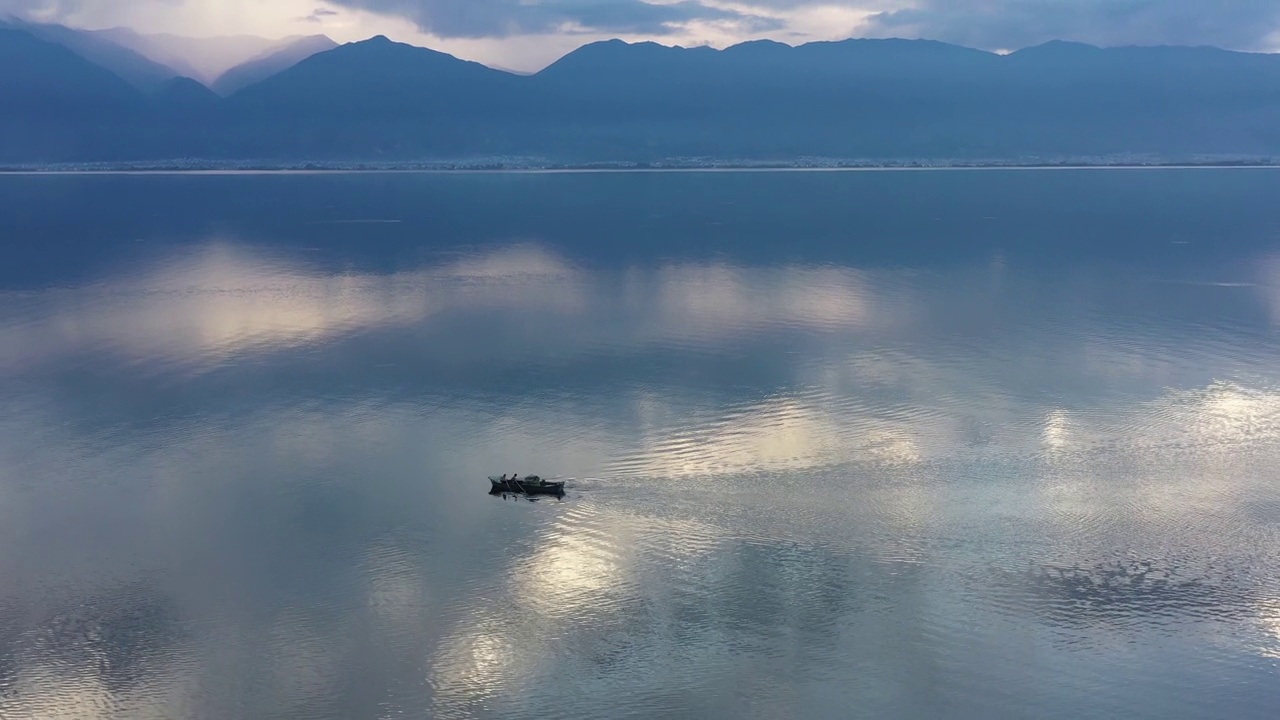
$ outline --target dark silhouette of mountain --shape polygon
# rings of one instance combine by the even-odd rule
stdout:
[[[1064,151],[1082,153],[1171,150],[1184,152],[1272,154],[1280,150],[1280,55],[1231,52],[1207,47],[1134,47],[1100,48],[1075,43],[1053,42],[1016,52],[1004,59],[1002,94],[993,110],[1003,110],[1027,121],[1016,126],[1005,122],[1002,141],[1027,146],[1044,143],[1043,136],[1056,137]]]
[[[220,95],[228,96],[241,89],[277,74],[316,54],[336,48],[338,44],[323,34],[298,39],[281,48],[256,57],[223,73],[212,85],[212,89]]]
[[[192,78],[178,77],[168,81],[151,96],[151,107],[161,110],[185,110],[206,111],[219,107],[222,99],[210,89]]]
[[[1080,44],[1052,43],[1005,56],[935,42],[892,40],[821,42],[792,47],[768,41],[746,43],[719,51],[609,41],[585,46],[534,76],[542,95],[555,99],[560,122],[590,119],[592,135],[616,137],[615,149],[637,153],[644,146],[672,154],[786,158],[798,155],[872,157],[960,157],[1138,152],[1159,153],[1280,153],[1280,56],[1180,47],[1102,49]]]
[[[483,65],[429,49],[393,42],[382,35],[369,40],[344,45],[329,51],[313,55],[282,72],[237,93],[232,99],[242,107],[258,109],[275,108],[291,110],[295,108],[347,112],[363,115],[373,110],[392,111],[438,110],[466,111],[467,107],[449,108],[448,102],[484,102],[488,94],[514,88],[517,76],[490,69]]]
[[[61,25],[29,23],[15,20],[8,23],[10,29],[23,30],[38,38],[64,46],[84,58],[111,71],[144,92],[150,92],[158,88],[167,81],[177,76],[177,72],[167,66],[153,61],[132,50],[95,34],[78,30]],[[0,21],[0,28],[6,24]]]
[[[141,92],[108,70],[85,59],[64,46],[42,40],[25,31],[0,28],[0,158],[27,160],[65,160],[118,153],[116,157],[127,156],[133,144],[116,132],[137,118],[146,98]]]
[[[137,124],[146,129],[146,136],[133,138],[135,158],[150,159],[189,155],[219,155],[223,136],[220,128],[226,122],[223,99],[203,84],[190,78],[180,77],[172,80],[149,97],[144,119]]]
[[[532,76],[511,74],[428,49],[395,43],[382,36],[318,52],[223,99],[176,80],[142,105],[140,119],[98,148],[76,141],[75,152],[114,157],[400,160],[508,155],[540,156],[567,162],[618,160],[651,161],[680,156],[787,161],[805,156],[876,159],[1002,159],[1144,153],[1168,157],[1215,154],[1280,155],[1280,56],[1195,47],[1095,47],[1058,41],[1002,55],[926,40],[850,40],[793,46],[758,40],[721,50],[611,41],[587,44]],[[50,83],[69,99],[103,91],[63,54],[57,64],[7,63],[0,73],[31,90]],[[95,116],[67,113],[61,126],[98,125]],[[0,160],[23,159],[24,143],[11,140]]]
[[[438,154],[456,150],[508,150],[508,144],[490,142],[494,128],[518,124],[511,102],[520,94],[520,77],[436,51],[394,42],[382,36],[349,44],[310,57],[279,74],[244,89],[227,100],[236,124],[231,130],[232,143],[249,154],[291,152],[303,157],[396,157]]]
[[[997,55],[936,42],[899,40],[854,40],[815,43],[794,47],[771,41],[754,41],[724,49],[668,47],[652,43],[630,44],[614,40],[584,45],[534,76],[541,97],[554,99],[549,109],[556,123],[574,123],[587,118],[596,130],[618,138],[630,137],[671,154],[770,157],[804,155],[896,155],[901,152],[940,153],[942,143],[920,142],[928,131],[919,127],[931,111],[955,103],[967,76],[989,77],[1001,62]]]
[[[0,110],[6,117],[76,121],[79,112],[115,112],[133,109],[143,98],[141,92],[110,71],[82,57],[64,46],[43,40],[23,30],[0,28]]]

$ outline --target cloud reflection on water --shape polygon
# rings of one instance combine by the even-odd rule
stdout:
[[[229,667],[265,652],[261,705],[284,713],[338,707],[336,688],[355,660],[382,659],[405,685],[404,707],[432,706],[438,716],[553,710],[557,699],[538,683],[554,674],[654,709],[688,707],[689,697],[664,697],[650,681],[663,677],[691,692],[727,682],[820,679],[850,643],[881,650],[888,670],[863,667],[854,685],[869,691],[912,669],[912,657],[888,651],[924,642],[952,660],[976,642],[1000,649],[1002,621],[1031,636],[1027,616],[1108,642],[1105,627],[1201,620],[1220,597],[1229,621],[1265,606],[1275,587],[1241,578],[1274,572],[1274,560],[1237,551],[1241,540],[1269,549],[1277,542],[1265,527],[1241,523],[1249,504],[1275,500],[1266,470],[1280,460],[1280,392],[1268,347],[1220,328],[1146,327],[1119,312],[1062,321],[1010,277],[975,324],[955,329],[950,304],[976,302],[969,278],[828,267],[677,263],[612,272],[581,267],[532,244],[397,273],[334,273],[227,244],[126,278],[24,295],[0,320],[0,377],[22,415],[0,423],[0,514],[7,526],[57,528],[82,513],[105,530],[132,522],[150,530],[117,534],[100,554],[79,550],[95,533],[73,528],[67,545],[39,548],[40,531],[0,552],[9,567],[25,552],[43,553],[42,584],[74,596],[87,577],[168,578],[185,610],[233,637]],[[289,372],[309,363],[291,349],[315,347],[361,359],[368,346],[343,342],[361,333],[430,334],[437,325],[500,334],[513,320],[551,339],[522,349],[514,364],[555,366],[539,385],[491,398],[494,375],[479,371],[460,386],[369,387],[314,396],[276,389],[242,415],[222,415],[222,395],[199,395],[201,377],[182,387],[201,412],[138,436],[94,427],[29,380],[70,356],[110,354],[123,361],[122,375],[218,367],[255,356]],[[781,344],[790,350],[735,385],[664,377],[598,392],[580,387],[579,367],[598,359],[660,350],[689,365],[708,354],[718,361]],[[531,458],[581,478],[576,501],[520,516],[475,500],[473,479]],[[18,684],[53,713],[116,706],[128,695],[91,678],[38,690],[36,679],[57,669],[38,649],[18,656]],[[1158,558],[1185,583],[1156,589],[1115,582],[1106,563],[1119,552]],[[173,662],[174,703],[219,705],[189,688],[214,671]],[[1090,568],[1076,574],[991,572],[1026,563]],[[220,657],[208,630],[183,641],[191,657]],[[235,614],[236,592],[260,593],[258,615]],[[201,579],[212,567],[225,574],[223,596]],[[1107,393],[1071,395],[1080,383],[1105,383]],[[349,640],[366,632],[391,658]],[[450,349],[475,362],[486,348]],[[148,538],[165,537],[164,551],[146,552]],[[956,590],[955,577],[969,573],[975,587]],[[449,561],[457,551],[475,567]]]
[[[504,409],[497,417],[467,422],[473,448],[509,463],[531,454],[569,459],[574,470],[668,478],[722,476],[867,463],[880,467],[913,466],[990,446],[1061,461],[1118,449],[1210,452],[1237,444],[1258,448],[1278,438],[1275,389],[1215,379],[1189,390],[1165,389],[1197,375],[1198,354],[1218,351],[1219,334],[1136,346],[1126,325],[1093,324],[1049,335],[1035,322],[994,314],[989,324],[1022,322],[1017,332],[984,346],[946,328],[949,291],[967,281],[897,272],[797,266],[754,268],[722,263],[668,264],[616,274],[580,267],[534,243],[472,255],[409,272],[336,274],[234,245],[217,243],[123,279],[25,295],[0,326],[0,369],[10,376],[73,355],[111,353],[128,363],[201,368],[382,329],[418,334],[461,323],[481,333],[500,334],[514,315],[554,344],[524,346],[510,357],[518,363],[588,359],[594,353],[638,353],[656,344],[671,352],[737,354],[734,344],[763,338],[799,344],[786,372],[769,391],[732,399],[658,385],[615,392],[628,409],[600,409],[596,428],[573,417],[595,399],[564,395],[534,409]],[[1121,382],[1138,406],[1082,410],[1022,396],[1012,384],[1018,375]],[[361,431],[373,442],[389,433],[383,408],[375,402],[331,432],[335,436]],[[299,434],[282,438],[300,458],[324,456],[334,438]],[[1268,370],[1264,353],[1226,358],[1253,374]],[[447,352],[475,360],[487,359],[485,345],[447,348]],[[445,352],[440,344],[426,344],[416,352]]]
[[[518,249],[415,272],[386,274],[324,273],[233,245],[213,242],[199,251],[123,278],[76,288],[27,294],[16,307],[20,314],[7,320],[1,357],[12,370],[67,353],[104,351],[137,362],[163,360],[194,365],[216,365],[240,354],[285,349],[379,327],[410,325],[453,307],[536,307],[553,312],[580,308],[583,299],[575,292],[571,271],[545,252]]]
[[[413,326],[444,318],[501,312],[535,321],[547,330],[567,333],[564,342],[634,344],[647,341],[706,345],[770,328],[839,330],[890,324],[909,304],[897,296],[885,305],[876,301],[886,288],[873,288],[864,274],[850,269],[795,267],[754,269],[725,264],[668,266],[616,276],[584,270],[537,245],[517,246],[410,271],[383,274],[352,272],[334,274],[235,245],[211,242],[198,252],[183,255],[124,277],[80,287],[21,294],[2,319],[0,367],[11,373],[66,354],[106,352],[136,362],[166,361],[194,366],[216,365],[246,354],[286,349],[380,328]],[[630,337],[617,337],[610,327],[624,317],[636,320]]]

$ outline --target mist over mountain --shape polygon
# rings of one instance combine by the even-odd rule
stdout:
[[[169,80],[180,74],[172,68],[154,61],[132,50],[95,33],[55,24],[39,24],[12,20],[0,22],[0,27],[25,31],[36,37],[65,47],[86,59],[109,70],[143,91],[155,90]]]
[[[168,34],[142,34],[128,28],[112,28],[90,32],[99,37],[136,52],[158,63],[174,69],[177,74],[195,79],[207,85],[213,84],[222,74],[239,65],[281,50],[298,41],[300,38],[273,39],[248,35],[209,37],[193,37]]]
[[[262,81],[288,69],[310,56],[336,48],[338,44],[323,34],[296,39],[279,49],[273,49],[228,70],[220,75],[210,87],[220,95],[227,96],[245,87]]]
[[[183,81],[149,97],[70,46],[45,42],[20,29],[0,38],[0,53],[55,54],[54,64],[9,64],[3,72],[18,94],[4,97],[6,128],[29,128],[33,116],[52,112],[34,88],[47,88],[70,105],[112,104],[112,113],[62,115],[52,127],[100,138],[108,121],[118,125],[102,144],[6,141],[0,159],[7,162],[87,161],[108,159],[419,160],[529,155],[559,162],[652,161],[680,157],[789,161],[803,157],[878,159],[1008,159],[1138,153],[1167,157],[1206,155],[1280,156],[1280,56],[1194,47],[1098,47],[1057,41],[1003,55],[925,40],[850,40],[793,46],[758,40],[720,50],[606,41],[580,47],[536,74],[519,75],[379,37],[324,50],[327,38],[296,39],[213,82],[226,98]]]

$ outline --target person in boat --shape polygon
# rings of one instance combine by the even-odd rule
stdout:
[[[507,480],[507,475],[505,474],[504,473],[501,477],[501,481],[504,482],[508,481]]]

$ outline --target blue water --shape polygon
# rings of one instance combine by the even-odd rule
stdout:
[[[0,717],[9,718],[1208,718],[1272,718],[1280,704],[1280,210],[1280,170],[1232,170],[0,176]],[[515,471],[567,479],[564,499],[489,496],[485,476]]]

